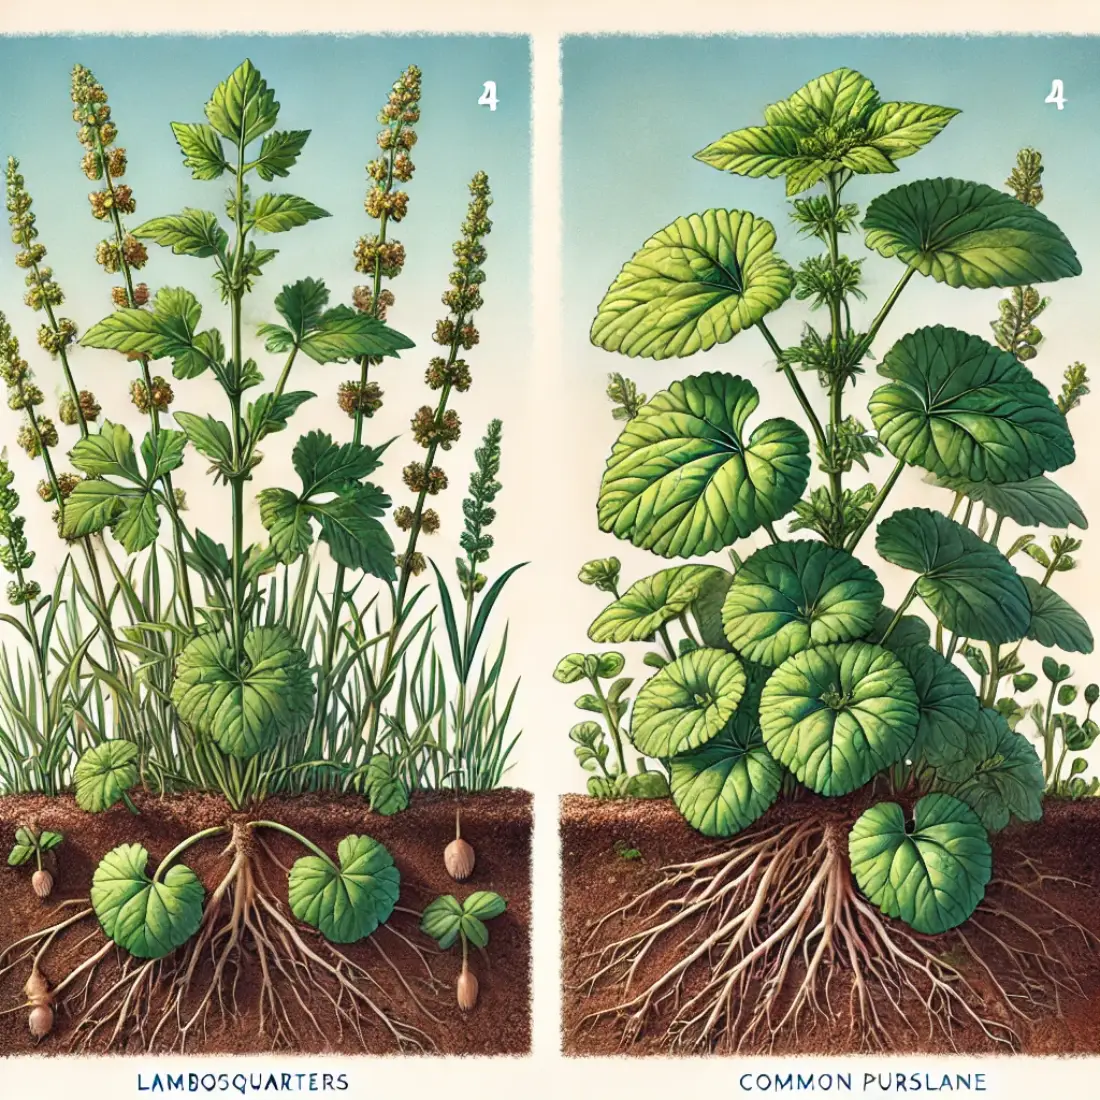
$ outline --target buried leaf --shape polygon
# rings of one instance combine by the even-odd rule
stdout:
[[[77,803],[81,809],[95,813],[102,812],[119,802],[125,794],[138,780],[138,746],[132,742],[120,740],[108,740],[86,751],[78,762],[74,772],[74,781]]]
[[[947,794],[936,793],[920,798],[914,809],[913,829],[908,829],[903,809],[895,803],[881,803],[865,811],[850,830],[849,849],[852,871],[863,894],[887,916],[901,919],[919,933],[935,934],[944,932],[966,921],[978,906],[991,875],[991,850],[986,832],[970,807]]]
[[[794,541],[763,548],[747,559],[735,576],[724,603],[722,615],[727,641],[748,660],[774,667],[793,654],[816,645],[848,641],[863,636],[871,629],[881,605],[884,590],[872,571],[844,550],[832,548],[820,542]]]
[[[686,565],[666,569],[636,582],[622,595],[601,612],[589,628],[588,637],[596,643],[622,643],[648,639],[665,623],[688,610],[698,597],[704,583],[712,577],[721,577],[725,572],[714,566]]]
[[[1066,652],[1091,653],[1094,647],[1093,635],[1085,619],[1062,597],[1048,587],[1040,584],[1031,577],[1023,577],[1023,582],[1030,598],[1031,608],[1031,618],[1026,636],[1049,648],[1057,648]]]
[[[354,943],[370,935],[390,917],[398,899],[400,875],[388,850],[379,842],[368,836],[350,835],[341,840],[338,847],[338,866],[328,859],[316,855],[299,858],[291,869],[289,877],[289,901],[291,910],[297,918],[317,929],[332,943]]]
[[[195,874],[186,865],[176,864],[156,880],[146,874],[149,853],[141,844],[123,844],[110,851],[98,865],[92,880],[91,902],[101,926],[108,937],[133,956],[148,959],[162,958],[187,941],[199,929],[202,919],[205,890]]]

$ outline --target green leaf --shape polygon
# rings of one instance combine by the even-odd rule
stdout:
[[[865,896],[887,916],[902,919],[917,932],[936,935],[964,923],[976,910],[991,876],[992,854],[986,833],[974,812],[958,799],[939,792],[920,798],[914,809],[914,828],[908,831],[903,809],[895,803],[881,803],[865,811],[852,828],[849,839],[849,853],[854,877]]]
[[[759,393],[748,380],[728,374],[706,373],[677,381],[656,396],[625,427],[613,449],[602,481],[598,506],[599,528],[665,557],[687,557],[719,550],[786,514],[801,496],[807,484],[810,465],[808,438],[798,425],[782,417],[765,421],[744,441],[745,424],[758,405]]]
[[[186,437],[201,454],[210,459],[227,471],[232,468],[232,440],[229,427],[220,421],[209,415],[205,416],[181,411],[173,414],[174,419],[183,431]]]
[[[1072,462],[1076,451],[1065,419],[1042,384],[1013,355],[961,330],[935,325],[906,335],[886,353],[878,372],[893,381],[877,388],[870,399],[869,410],[881,442],[895,457],[942,477],[961,477],[973,481],[1012,482],[1031,478]]]
[[[113,527],[113,532],[116,538],[131,555],[155,543],[160,527],[157,501],[151,492],[144,492],[135,496],[127,495],[121,498],[121,507]]]
[[[771,223],[746,212],[713,209],[674,221],[649,239],[624,267],[601,302],[589,336],[595,346],[627,355],[658,359],[686,356],[726,342],[783,304],[793,291],[794,277],[790,267],[772,251],[777,236]]]
[[[100,432],[88,436],[80,440],[74,445],[70,454],[74,466],[81,472],[92,477],[114,476],[137,484],[143,484],[144,480],[138,468],[132,436],[125,426],[105,420]]]
[[[292,453],[292,462],[303,484],[303,498],[340,491],[378,469],[381,464],[380,452],[360,443],[349,442],[341,445],[335,444],[328,433],[316,430],[300,437]],[[388,501],[382,506],[388,507]]]
[[[79,807],[88,812],[97,813],[102,812],[119,802],[123,796],[138,780],[138,747],[134,742],[119,740],[107,740],[86,751],[80,758],[74,771],[74,781],[76,800]]]
[[[553,675],[554,679],[561,683],[566,684],[577,682],[585,677],[585,655],[580,653],[572,653],[561,659],[555,669]],[[594,723],[587,723],[587,725],[594,725]]]
[[[289,416],[294,414],[301,405],[317,395],[309,391],[294,391],[276,396],[270,393],[260,395],[255,402],[248,405],[246,413],[246,420],[253,438],[257,442],[269,435],[286,429]]]
[[[646,771],[639,774],[619,776],[622,783],[622,793],[624,797],[640,799],[655,799],[668,797],[670,793],[668,781],[662,773]]]
[[[1072,525],[1087,530],[1088,522],[1078,503],[1064,490],[1046,476],[1039,476],[1021,481],[996,484],[986,481],[971,481],[965,478],[928,475],[927,481],[963,495],[976,502],[985,505],[996,514],[1007,517],[1022,526],[1045,526],[1063,530]]]
[[[1030,577],[1022,577],[1023,583],[1030,599],[1031,617],[1026,636],[1048,648],[1057,648],[1066,652],[1091,653],[1094,647],[1093,635],[1085,619],[1062,597],[1048,587],[1044,587]]]
[[[215,130],[242,148],[273,127],[277,119],[279,107],[273,92],[250,60],[245,59],[228,78],[217,86],[205,108],[206,115]]]
[[[466,898],[462,906],[464,914],[483,921],[497,917],[506,911],[507,903],[500,895],[490,891],[477,891]]]
[[[318,327],[329,299],[329,291],[323,281],[307,277],[293,284],[284,286],[275,299],[275,307],[286,322],[295,342],[299,342],[308,332]]]
[[[685,565],[666,569],[634,583],[625,593],[602,611],[589,628],[588,635],[593,642],[617,644],[645,640],[653,636],[660,626],[687,611],[698,597],[705,580],[725,572],[717,567],[698,565]]]
[[[895,616],[895,610],[885,607],[876,614],[875,622],[868,636],[868,640],[880,644],[894,652],[916,645],[924,645],[930,642],[931,634],[928,624],[918,616],[904,615],[893,628],[888,638],[884,638],[886,630],[890,628]]]
[[[208,181],[220,177],[229,167],[225,157],[218,133],[210,126],[204,123],[196,124],[173,122],[171,127],[184,158],[184,165],[191,170],[193,179]]]
[[[409,792],[393,758],[385,753],[375,753],[371,758],[366,770],[364,785],[369,804],[371,810],[385,816],[389,816],[407,809],[409,802]]]
[[[42,831],[38,837],[38,847],[43,852],[49,851],[59,846],[63,840],[63,835],[52,831]]]
[[[399,895],[400,875],[389,852],[381,843],[366,835],[351,835],[341,839],[338,849],[339,866],[318,856],[304,856],[294,863],[289,876],[289,901],[291,910],[297,918],[317,929],[332,943],[354,943],[369,936],[391,916]]]
[[[489,933],[483,922],[499,915],[505,911],[507,902],[497,894],[487,891],[478,891],[471,895],[461,904],[451,895],[441,896],[428,905],[422,915],[420,930],[437,941],[444,951],[454,945],[461,932],[475,947],[484,948],[489,944]]]
[[[1070,243],[1060,229],[1042,213],[1012,196],[983,184],[950,178],[920,180],[891,190],[870,202],[863,224],[867,246],[888,258],[895,256],[922,274],[953,287],[1008,287],[1047,282],[1081,274],[1081,266]]]
[[[182,464],[187,438],[184,432],[162,427],[155,435],[151,432],[147,433],[142,441],[141,450],[146,467],[146,484],[150,487],[166,475],[179,468]]]
[[[294,562],[312,545],[313,537],[309,507],[290,491],[279,488],[270,488],[261,491],[258,495],[261,523],[269,534],[271,548],[281,562],[287,564]]]
[[[261,178],[269,182],[276,177],[286,177],[300,155],[311,132],[307,129],[296,131],[278,131],[267,134],[262,143],[259,156],[253,165]]]
[[[898,511],[879,525],[875,545],[880,556],[893,564],[920,574],[915,590],[941,624],[961,637],[1002,644],[1023,638],[1031,619],[1030,599],[1021,579],[1004,555],[963,526],[929,509],[913,508]]]
[[[145,495],[139,489],[125,489],[115,484],[99,480],[84,480],[78,484],[66,502],[63,516],[62,533],[66,539],[77,539],[100,531],[114,523],[123,507],[124,499],[139,500]]]
[[[388,532],[378,519],[389,508],[390,498],[376,486],[367,482],[344,492],[330,502],[310,504],[310,512],[321,520],[320,540],[327,544],[334,560],[348,568],[360,570],[384,580],[395,580],[394,545]]]
[[[699,595],[690,607],[701,641],[704,647],[724,649],[728,647],[722,621],[722,610],[728,590],[732,583],[733,575],[723,568],[703,579],[699,589]]]
[[[199,928],[202,921],[205,890],[191,868],[176,863],[156,882],[147,875],[148,851],[140,844],[123,844],[110,851],[99,864],[93,876],[91,891],[91,902],[104,934],[134,957],[149,959],[162,958],[186,942]]]
[[[25,827],[21,826],[16,829],[14,845],[8,857],[7,864],[12,867],[24,865],[33,858],[39,845],[39,841],[32,832]]]
[[[462,926],[463,910],[462,906],[453,895],[446,895],[433,900],[422,913],[420,930],[437,942],[442,950],[450,948],[457,940]]]
[[[216,215],[211,212],[186,207],[180,214],[157,217],[146,222],[132,231],[133,235],[140,239],[148,239],[159,245],[171,248],[174,254],[205,258],[213,256],[225,257],[229,239],[227,232],[219,225]]]
[[[638,750],[648,756],[666,758],[699,747],[717,736],[737,709],[746,688],[746,672],[735,654],[719,650],[699,649],[684,655],[657,672],[639,691],[632,714],[630,736]]]
[[[314,686],[308,658],[285,626],[254,627],[244,638],[243,660],[238,661],[228,640],[218,633],[203,634],[188,643],[179,657],[171,697],[181,719],[200,736],[212,739],[225,754],[245,759],[300,731],[311,715]]]
[[[914,741],[920,718],[915,684],[901,661],[886,649],[865,641],[807,649],[789,658],[772,673],[764,687],[760,705],[760,722],[767,751],[815,792],[829,796],[844,795],[863,785],[876,773],[901,759]]]
[[[254,229],[264,232],[283,232],[306,224],[311,221],[331,216],[328,212],[305,199],[294,195],[266,193],[260,196],[255,202],[250,215],[250,224]]]
[[[980,703],[971,682],[960,669],[926,644],[894,650],[912,678],[916,689],[920,716],[916,741],[909,751],[914,759],[921,757],[929,764],[936,767],[963,759],[966,755],[970,734],[978,718]]]
[[[756,676],[749,685],[738,709],[725,728],[713,739],[697,750],[675,756],[670,763],[671,793],[677,807],[690,825],[706,836],[729,837],[748,827],[772,805],[778,796],[784,771],[764,746],[759,721],[760,676]]]
[[[322,315],[317,327],[300,343],[300,351],[321,364],[340,362],[363,356],[391,356],[415,346],[409,338],[385,325],[374,317],[342,305],[333,308]]]
[[[937,136],[960,111],[956,109],[927,104],[904,102],[887,102],[878,107],[867,121],[867,130],[873,146],[894,160],[913,155]]]
[[[735,575],[722,611],[726,638],[748,661],[774,667],[792,655],[815,645],[848,641],[868,634],[882,605],[883,590],[874,573],[846,551],[811,541],[790,541],[761,549],[749,557]]]

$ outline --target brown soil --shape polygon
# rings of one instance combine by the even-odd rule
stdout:
[[[659,881],[661,868],[669,864],[692,861],[730,846],[732,842],[706,839],[686,825],[670,800],[606,801],[571,794],[561,800],[564,982],[563,1047],[572,1056],[619,1054],[672,1054],[663,1027],[648,1027],[633,1042],[624,1043],[622,1018],[611,1016],[581,1024],[589,1013],[621,1003],[621,992],[605,986],[590,992],[581,984],[592,968],[581,956],[624,934],[629,926],[616,918],[590,943],[590,930],[597,920]],[[1047,874],[1069,876],[1090,886],[1047,881],[1037,888],[1044,899],[1100,936],[1100,798],[1078,802],[1046,802],[1042,823],[1012,826],[994,838],[994,877],[1013,866],[1030,871],[1027,859]],[[1021,1039],[1020,1052],[1033,1055],[1100,1054],[1100,957],[1095,946],[1054,918],[1049,910],[1006,888],[990,885],[984,904],[1011,906],[1013,914],[1051,935],[1085,995],[1062,994],[1062,1015],[1042,1013],[1022,1027],[1014,1020]],[[780,1035],[773,1048],[776,1053],[841,1055],[861,1052],[860,1040],[844,1018],[803,1029],[799,1036]],[[975,1025],[954,1031],[955,1049],[941,1032],[916,1035],[900,1026],[890,1032],[892,1053],[985,1053],[1006,1050],[990,1042]],[[860,810],[843,799],[778,803],[759,824],[777,825],[807,815],[841,814],[850,824]],[[680,955],[667,937],[641,966],[632,989],[638,990],[667,971]],[[913,998],[911,1019],[919,1020],[924,1006]],[[625,859],[617,849],[640,850],[641,858]],[[845,989],[833,1001],[844,1009],[849,1005]],[[935,938],[944,950],[950,949],[949,933]],[[989,988],[976,974],[967,973],[978,988]]]
[[[416,916],[396,911],[389,923],[422,947],[441,986],[435,993],[417,992],[441,1023],[426,1019],[372,946],[374,936],[412,984],[425,974],[423,965],[400,939],[380,929],[367,940],[341,948],[351,960],[369,969],[385,989],[384,1007],[391,1015],[428,1032],[438,1054],[522,1054],[530,1051],[531,911],[530,852],[533,801],[527,792],[505,789],[463,798],[462,834],[476,849],[475,874],[465,883],[454,883],[443,866],[442,852],[454,835],[454,797],[441,794],[414,795],[410,809],[389,818],[369,812],[361,798],[321,796],[270,799],[258,815],[294,828],[334,856],[339,840],[350,833],[368,834],[387,846],[401,874],[400,905],[418,913],[435,897],[453,892],[460,900],[475,890],[494,890],[508,901],[507,911],[492,921],[488,953],[472,952],[471,964],[480,981],[480,998],[474,1011],[464,1016],[457,1007],[454,990],[461,963],[458,948],[443,953],[418,930]],[[141,841],[151,853],[150,869],[182,839],[203,828],[223,824],[231,814],[219,796],[192,794],[162,798],[139,794],[134,798],[141,813],[137,818],[120,805],[100,816],[81,812],[70,797],[16,796],[0,798],[0,845],[9,852],[17,825],[28,822],[63,833],[53,895],[43,903],[31,893],[29,868],[5,869],[0,873],[0,943],[5,945],[49,924],[56,902],[87,897],[93,870],[103,854],[121,843]],[[186,1049],[191,1053],[254,1053],[269,1050],[270,1042],[256,1033],[259,968],[246,959],[240,982],[240,1015],[222,1023],[215,1012],[205,1036],[198,1034]],[[393,1053],[396,1045],[388,1033],[373,1020],[363,1026],[363,1041],[346,1029],[338,1039],[332,1010],[319,1000],[312,1006],[328,1039],[303,1022],[294,1048],[300,1052]],[[0,1014],[0,1052],[67,1053],[74,1018],[61,1011],[54,1032],[37,1047],[28,1031],[26,1011]],[[101,941],[102,933],[78,951],[77,945],[95,926],[87,921],[55,942],[43,961],[43,973],[54,986]],[[184,860],[211,890],[228,868],[220,854],[226,838],[217,836],[187,851]],[[28,963],[0,981],[0,1011],[22,1002],[20,991],[29,971]],[[265,842],[284,865],[306,853],[292,839],[265,830]],[[108,955],[97,981],[107,983],[119,963]],[[285,873],[272,867],[272,880],[285,886]]]

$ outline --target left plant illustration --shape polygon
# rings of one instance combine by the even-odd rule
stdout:
[[[6,315],[0,314],[0,368],[12,408],[23,416],[17,442],[42,468],[36,494],[51,506],[64,553],[51,587],[42,590],[11,465],[0,459],[0,562],[11,575],[0,669],[0,792],[74,792],[79,809],[95,814],[122,804],[134,814],[132,837],[98,862],[87,898],[2,951],[0,974],[24,970],[33,1035],[48,1037],[60,1009],[72,1015],[71,1040],[82,1049],[183,1047],[216,1013],[234,1012],[242,961],[257,964],[259,1033],[274,1046],[293,1046],[297,1030],[332,1023],[361,1039],[368,1022],[403,1050],[434,1046],[423,1020],[396,1015],[371,972],[341,948],[374,936],[379,960],[409,994],[402,1002],[436,1023],[430,937],[420,942],[387,924],[398,905],[402,878],[389,849],[370,835],[350,833],[332,853],[264,807],[270,796],[320,791],[359,793],[375,814],[402,812],[416,789],[452,789],[458,840],[466,795],[499,786],[517,737],[510,717],[516,690],[503,685],[506,638],[487,654],[489,619],[515,565],[490,584],[482,571],[491,551],[503,428],[493,419],[475,455],[453,594],[434,560],[434,601],[421,540],[441,525],[428,500],[448,487],[438,459],[458,442],[461,422],[449,402],[472,384],[464,352],[475,346],[492,197],[485,173],[472,178],[426,381],[434,397],[411,420],[425,459],[402,470],[413,503],[393,509],[393,523],[408,541],[397,550],[385,522],[392,500],[377,481],[388,442],[368,442],[368,424],[383,400],[377,375],[414,342],[386,322],[406,253],[392,230],[407,215],[422,73],[408,67],[384,102],[365,206],[377,228],[354,245],[355,266],[365,282],[341,305],[321,280],[307,276],[280,288],[267,306],[261,282],[282,235],[330,215],[309,199],[263,188],[290,175],[307,148],[309,130],[280,130],[276,92],[248,59],[213,90],[201,122],[171,122],[172,133],[196,186],[196,207],[129,225],[136,206],[106,91],[86,67],[72,69],[72,102],[93,214],[107,230],[94,258],[112,279],[113,312],[81,331],[62,311],[64,301],[18,160],[7,162],[7,203],[16,263],[27,280],[26,304],[39,315],[38,345],[60,368],[63,390],[55,421]],[[295,411],[318,395],[295,384],[309,365],[352,364],[356,370],[335,396],[352,424],[345,440],[315,429],[288,446],[299,483],[250,492],[254,469],[287,438]],[[221,794],[224,820],[197,829],[156,860],[143,838],[141,804],[150,796],[189,791]],[[118,352],[133,369],[131,400],[147,421],[139,439],[78,382],[81,347]],[[212,323],[193,290],[142,282],[151,244],[199,261],[216,287],[223,313]],[[228,506],[228,545],[189,523],[186,497],[172,479],[185,462],[200,463]],[[41,895],[62,836],[26,823],[9,862],[36,864],[35,892]],[[81,961],[48,981],[50,949],[62,932],[87,925]],[[187,412],[187,382],[204,375],[215,379],[223,405]],[[223,865],[212,889],[188,864],[189,852],[217,844]],[[417,961],[420,978],[407,980],[381,940],[384,931]],[[265,537],[250,541],[245,507],[255,497]],[[288,867],[271,850],[276,839],[304,852]],[[449,673],[436,649],[436,619],[445,628]],[[245,347],[257,336],[273,368],[248,356]],[[225,197],[221,212],[203,208],[202,188]],[[117,956],[123,960],[105,982],[100,967]],[[258,330],[245,319],[269,312]]]

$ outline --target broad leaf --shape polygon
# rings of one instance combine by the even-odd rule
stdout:
[[[370,935],[390,917],[399,897],[400,875],[389,852],[381,843],[366,835],[350,835],[341,840],[338,849],[339,866],[318,856],[304,856],[294,863],[289,875],[289,901],[291,910],[296,917],[315,928],[330,942],[342,944],[356,942]]]
[[[77,805],[86,811],[95,813],[102,812],[119,802],[123,796],[138,780],[138,747],[134,742],[119,740],[107,740],[86,751],[79,760],[74,771],[74,782]]]
[[[193,179],[208,181],[220,177],[229,167],[217,132],[210,125],[203,123],[194,124],[173,122],[171,127],[184,158],[184,165],[191,170]]]
[[[66,539],[77,539],[101,531],[116,521],[125,501],[142,500],[145,492],[136,488],[127,489],[106,481],[98,480],[84,480],[79,483],[66,501],[63,515],[62,532]]]
[[[920,715],[916,741],[909,752],[914,759],[921,758],[933,767],[965,758],[971,732],[978,718],[980,704],[972,684],[965,674],[927,644],[894,650],[914,681]]]
[[[157,217],[146,222],[132,231],[134,236],[140,239],[148,239],[159,245],[171,248],[174,254],[205,258],[213,256],[225,257],[229,239],[227,232],[219,225],[216,215],[211,212],[186,207],[180,214]]]
[[[125,426],[105,420],[99,433],[89,435],[77,442],[70,453],[73,464],[81,473],[94,477],[119,477],[137,484],[142,484],[144,480],[138,468],[132,436]]]
[[[602,480],[598,506],[600,528],[665,557],[687,557],[719,550],[786,514],[805,491],[810,467],[809,442],[802,428],[783,417],[762,422],[745,441],[745,425],[759,403],[759,393],[748,380],[728,374],[706,373],[675,382],[648,402],[626,426],[614,446]]]
[[[701,583],[698,596],[690,607],[703,645],[709,648],[726,649],[729,644],[725,636],[722,620],[722,610],[728,591],[734,576],[725,570],[720,569],[708,575]]]
[[[184,432],[187,438],[198,451],[227,471],[232,468],[232,439],[229,427],[211,416],[205,416],[181,411],[173,414],[176,422]]]
[[[259,157],[253,162],[258,175],[266,181],[270,182],[276,177],[286,177],[300,155],[311,132],[307,129],[298,131],[276,131],[266,135],[261,146]]]
[[[305,199],[294,195],[265,193],[255,201],[250,214],[250,223],[254,229],[264,232],[281,232],[305,225],[311,221],[331,216],[328,212]]]
[[[1011,354],[960,330],[936,325],[906,335],[889,350],[879,367],[879,373],[893,380],[874,391],[868,406],[881,443],[897,458],[942,477],[1001,483],[1031,478],[1073,462],[1075,450],[1065,417],[1057,408],[1045,387]]]
[[[1022,481],[996,484],[986,481],[971,481],[967,479],[929,475],[926,480],[955,492],[959,492],[975,502],[984,504],[997,515],[1005,516],[1023,527],[1044,526],[1063,530],[1073,525],[1085,530],[1088,526],[1087,519],[1077,502],[1052,480],[1044,476],[1039,476]]]
[[[879,524],[875,547],[881,557],[893,564],[920,574],[915,590],[941,624],[961,637],[1001,644],[1024,638],[1031,619],[1031,607],[1026,588],[1016,571],[1001,552],[958,523],[928,509],[912,508],[897,512]]]
[[[1042,213],[1012,196],[983,184],[950,178],[918,180],[880,195],[869,204],[863,224],[867,246],[886,257],[896,256],[922,274],[953,287],[1008,287],[1047,282],[1080,274],[1082,268],[1070,243],[1060,229]]]
[[[345,567],[364,571],[380,579],[392,580],[396,577],[393,542],[388,532],[378,518],[388,510],[391,499],[376,486],[366,482],[343,493],[331,501],[311,504],[311,512],[321,520],[320,540],[327,544],[334,560]]]
[[[15,841],[7,861],[9,866],[20,866],[35,858],[35,851],[45,852],[57,847],[62,843],[63,838],[61,834],[50,831],[34,832],[23,826],[16,828]]]
[[[323,281],[310,278],[305,278],[293,284],[284,286],[275,299],[275,308],[286,322],[291,333],[296,341],[300,341],[306,333],[316,328],[320,323],[329,299],[329,291]]]
[[[127,494],[120,498],[121,506],[113,527],[114,536],[130,554],[134,554],[154,543],[159,533],[160,525],[157,501],[150,490],[136,495]]]
[[[686,565],[663,570],[636,582],[620,597],[603,610],[589,628],[588,637],[596,643],[620,643],[645,640],[652,637],[661,625],[686,612],[698,597],[705,581],[725,573],[717,567],[698,565]]]
[[[98,865],[92,879],[91,902],[104,933],[133,957],[148,959],[162,958],[187,941],[199,928],[202,921],[205,890],[192,870],[183,864],[175,864],[156,882],[146,874],[149,852],[140,844],[123,844],[110,851]]]
[[[663,359],[686,356],[726,342],[783,304],[793,291],[794,279],[790,267],[772,251],[776,237],[772,223],[746,212],[713,209],[676,220],[649,239],[620,272],[600,304],[590,335],[594,345],[630,356]]]
[[[849,852],[853,874],[863,894],[887,916],[903,920],[919,933],[938,934],[964,923],[978,906],[991,876],[992,855],[987,835],[973,811],[957,799],[939,792],[922,797],[915,806],[913,829],[908,830],[903,809],[895,803],[880,803],[864,812],[850,831]]]
[[[930,642],[931,634],[928,624],[918,616],[903,615],[896,625],[892,625],[896,614],[893,608],[885,607],[877,615],[873,626],[866,639],[880,644],[894,652],[916,645],[925,645]],[[885,632],[892,627],[890,634],[886,637]]]
[[[205,108],[206,115],[214,129],[242,148],[273,127],[277,119],[279,107],[273,92],[250,60],[245,59],[228,78],[217,86]]]
[[[875,774],[902,758],[915,739],[919,721],[918,699],[914,683],[901,661],[886,649],[865,641],[807,649],[789,658],[770,675],[761,695],[760,724],[768,751],[816,793],[830,796],[843,795],[861,786]]]
[[[1088,623],[1065,599],[1048,587],[1044,587],[1030,577],[1022,577],[1023,583],[1027,590],[1031,606],[1031,617],[1026,636],[1048,648],[1057,648],[1066,652],[1091,653],[1094,647],[1094,639]]]
[[[722,616],[727,641],[749,661],[774,667],[793,654],[813,646],[850,640],[867,635],[882,604],[883,590],[874,573],[846,551],[811,541],[790,541],[761,549],[747,559],[735,575],[724,604]]]
[[[374,812],[387,816],[403,811],[409,806],[409,792],[393,757],[385,753],[375,753],[370,759],[365,774],[364,785],[370,808]]]
[[[426,935],[437,941],[442,951],[450,948],[458,939],[464,913],[461,903],[452,895],[444,895],[431,902],[422,913],[420,928]]]
[[[429,904],[422,914],[421,931],[437,941],[441,949],[445,950],[453,946],[461,934],[476,947],[483,948],[489,944],[489,931],[483,922],[498,916],[506,910],[506,902],[500,895],[489,891],[477,891],[460,903],[451,895],[441,896]]]
[[[646,756],[667,758],[699,747],[718,735],[735,712],[746,688],[746,675],[742,664],[734,654],[718,650],[698,649],[686,654],[657,672],[639,691],[632,713],[630,735],[635,747]]]
[[[339,491],[369,475],[381,466],[381,451],[359,443],[336,444],[328,433],[315,430],[300,437],[292,453],[292,463],[303,484],[303,496],[307,497]]]
[[[282,563],[289,564],[298,559],[313,543],[313,532],[310,520],[310,508],[293,493],[280,487],[261,490],[258,496],[261,522],[269,534],[271,549]]]
[[[277,397],[273,394],[261,394],[255,402],[248,405],[246,412],[246,420],[253,437],[257,442],[268,435],[285,429],[289,418],[303,404],[317,395],[309,391],[294,391],[283,393]]]
[[[171,697],[181,719],[200,736],[212,739],[225,754],[244,759],[299,731],[311,714],[314,685],[308,657],[298,646],[291,632],[282,626],[256,627],[245,636],[242,660],[238,660],[229,641],[219,633],[202,634],[187,644],[179,657]]]
[[[300,351],[321,364],[344,361],[363,356],[391,356],[415,346],[409,338],[385,325],[374,317],[342,305],[333,308],[322,315],[317,327],[300,342]]]

